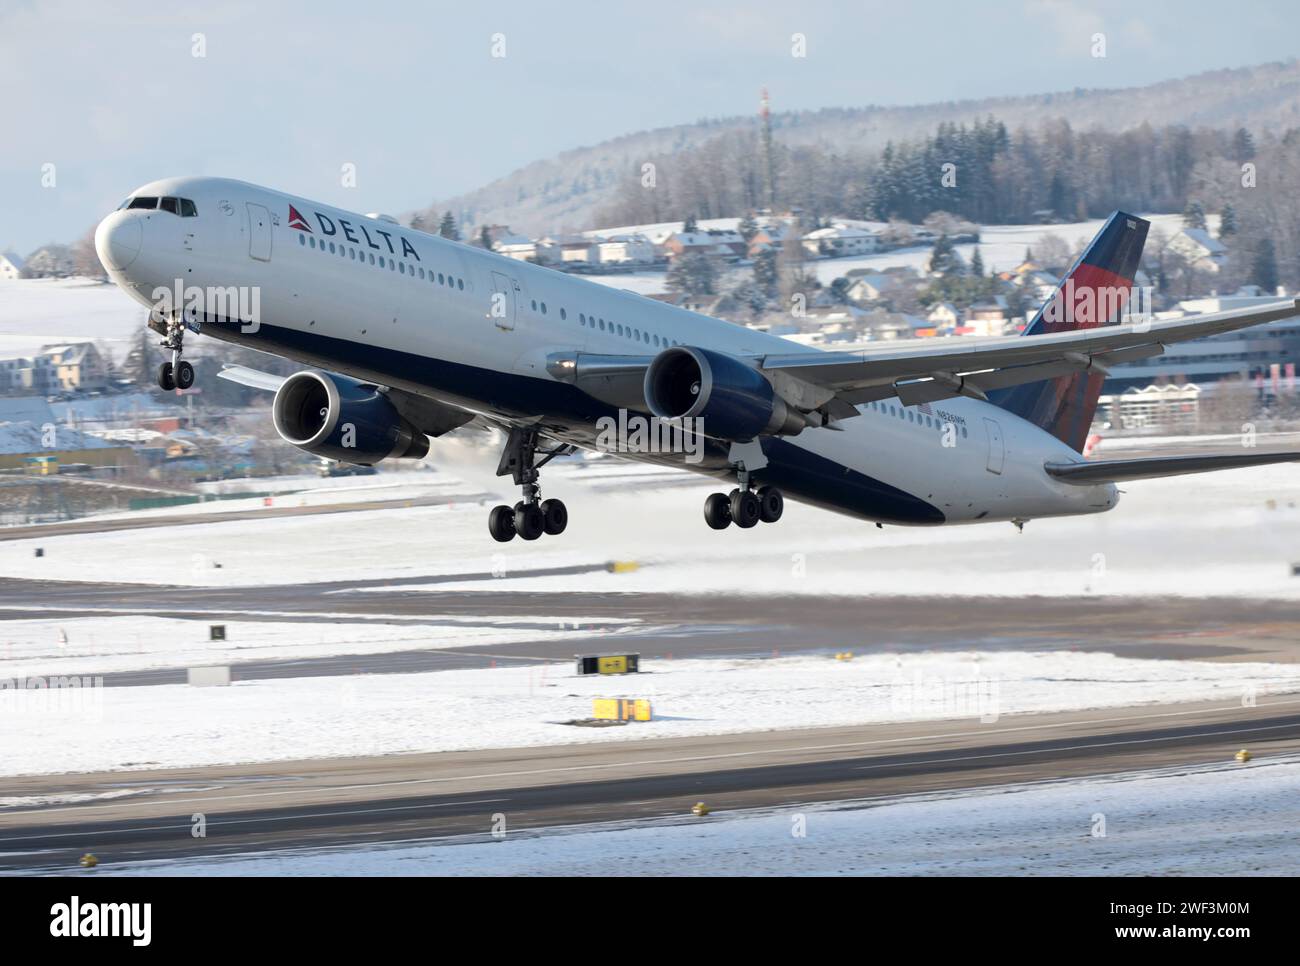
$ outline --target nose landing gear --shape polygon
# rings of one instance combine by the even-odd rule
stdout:
[[[555,457],[572,452],[575,448],[561,443],[555,449],[544,451],[542,460],[536,460],[538,436],[536,428],[515,428],[511,430],[497,470],[499,476],[510,475],[523,492],[523,499],[512,507],[500,504],[489,513],[489,532],[497,542],[508,542],[517,535],[528,541],[537,540],[542,534],[557,535],[566,530],[568,518],[567,509],[562,501],[556,499],[540,500],[539,468]]]
[[[182,359],[184,334],[185,328],[183,323],[174,320],[167,322],[167,334],[161,346],[172,351],[172,361],[161,363],[158,372],[158,384],[161,389],[169,392],[176,389],[187,390],[193,386],[195,379],[195,372],[191,363]]]

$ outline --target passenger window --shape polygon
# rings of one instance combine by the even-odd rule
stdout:
[[[306,235],[300,232],[298,236],[299,238],[300,246],[306,246]]]
[[[180,207],[180,213],[182,217],[197,217],[197,210],[195,204],[191,199],[179,199]]]
[[[456,285],[459,290],[464,290],[464,279],[457,279]]]
[[[171,197],[163,197],[159,203],[159,208],[163,210],[179,216],[179,208],[178,199]]]
[[[385,267],[385,260],[383,256],[380,256],[378,262],[379,267]]]

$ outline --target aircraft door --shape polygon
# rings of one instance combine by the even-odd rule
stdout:
[[[271,261],[272,241],[272,224],[270,212],[265,206],[251,202],[246,204],[249,217],[250,234],[249,249],[250,258],[266,262]]]
[[[1003,471],[1005,456],[1004,444],[1000,426],[995,420],[985,417],[984,421],[988,436],[988,449],[986,469],[991,473],[1000,475]]]
[[[494,270],[491,274],[493,289],[490,300],[488,315],[494,322],[496,326],[504,330],[513,330],[515,325],[517,283],[511,278]]]

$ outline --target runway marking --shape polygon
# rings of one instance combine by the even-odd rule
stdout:
[[[59,806],[57,814],[84,810],[119,809],[133,806],[207,804],[302,794],[306,791],[325,793],[400,787],[607,770],[636,766],[679,764],[709,761],[723,761],[771,754],[775,751],[786,754],[818,752],[951,738],[965,738],[981,732],[958,731],[798,746],[776,749],[766,748],[743,751],[642,759],[453,776],[371,782],[264,790],[233,795],[219,795],[187,799],[162,800],[156,803],[139,800]],[[1086,721],[1049,722],[985,731],[985,735],[1003,735],[1082,725],[1098,725],[1129,721],[1140,721],[1201,715],[1240,709],[1238,704],[1228,706],[1117,716]],[[1257,705],[1260,709],[1300,703],[1300,695]],[[5,812],[3,817],[14,815],[50,815],[50,810],[31,809]],[[202,780],[220,782],[230,779],[207,778]],[[742,737],[762,733],[736,733]],[[582,749],[590,749],[593,745],[581,745]],[[548,750],[558,746],[540,746]]]
[[[1002,752],[937,759],[927,759],[926,763],[940,764],[1024,755],[1077,750],[1095,749],[1132,744],[1142,744],[1184,739],[1191,737],[1215,737],[1225,735],[1272,730],[1296,727],[1295,723],[1279,725],[1258,726],[1199,733],[1195,736],[1179,735],[1145,738],[1136,738],[1106,742],[1100,742],[1047,749],[1028,749],[1009,752]],[[855,770],[866,770],[902,767],[915,762],[898,762],[858,766]]]
[[[394,811],[448,808],[457,806],[506,802],[509,798],[495,798],[459,802],[415,804],[402,806],[380,807],[343,811],[299,814],[277,817],[215,820],[209,824],[221,828],[239,824],[259,824],[265,822],[288,821],[312,818],[327,818],[337,816],[375,814]],[[153,826],[99,830],[92,834],[99,835],[146,831],[162,831],[191,828],[191,822],[182,822],[174,825]],[[0,843],[22,842],[27,840],[63,837],[84,837],[87,833],[83,830],[75,831],[0,838]]]

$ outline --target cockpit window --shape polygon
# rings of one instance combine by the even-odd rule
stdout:
[[[131,199],[129,206],[130,209],[156,209],[158,200],[157,197],[148,197],[142,196]]]
[[[160,199],[159,208],[170,213],[179,215],[179,208],[178,199],[171,197],[164,197]]]
[[[197,212],[195,204],[191,199],[179,199],[180,205],[180,213],[182,217],[197,217]]]

